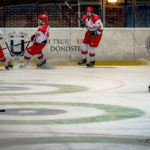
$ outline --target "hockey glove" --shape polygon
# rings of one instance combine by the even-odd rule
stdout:
[[[31,41],[34,41],[35,35],[32,35],[31,37]]]
[[[46,40],[41,43],[43,44],[47,44],[47,40]]]
[[[85,23],[81,20],[80,21],[80,27],[85,27]]]
[[[97,37],[98,34],[97,31],[91,31],[91,38],[93,38]]]

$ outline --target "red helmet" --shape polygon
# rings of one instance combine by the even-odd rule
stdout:
[[[93,12],[94,8],[93,10],[93,7],[89,6],[87,7],[86,8],[86,12]]]
[[[46,14],[41,14],[41,16],[40,14],[38,18],[43,21],[46,22],[48,21],[48,15]]]

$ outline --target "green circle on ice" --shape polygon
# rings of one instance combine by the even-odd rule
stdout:
[[[10,84],[12,89],[13,87],[13,86],[18,88],[19,90],[19,86],[21,86],[20,89],[22,88],[26,89],[29,88],[31,89],[29,91],[29,89],[25,92],[22,92],[18,90],[18,93],[17,91],[13,92],[11,91],[10,93],[7,89],[7,92],[4,92],[4,90],[1,94],[0,92],[0,96],[12,96],[29,95],[47,95],[52,94],[69,93],[80,92],[89,90],[89,88],[82,86],[73,85],[59,84],[52,84],[36,83],[31,83],[33,84],[29,83],[1,83],[1,85],[8,85],[9,86]],[[39,90],[37,91],[32,91],[32,86],[39,86],[39,89],[41,86],[41,89],[45,87],[46,87],[46,91]],[[5,87],[1,86],[0,88],[4,88]]]
[[[73,124],[92,123],[109,121],[121,120],[126,119],[139,117],[144,115],[145,113],[141,110],[134,108],[127,107],[121,106],[112,105],[102,104],[81,103],[76,103],[60,102],[0,102],[0,105],[4,107],[8,105],[11,106],[16,105],[22,107],[22,106],[31,105],[31,106],[42,105],[44,108],[44,104],[46,106],[50,105],[70,107],[70,106],[74,108],[73,109],[76,107],[92,108],[100,110],[104,110],[106,112],[103,114],[94,116],[86,117],[81,117],[70,119],[56,119],[34,120],[34,118],[29,120],[12,120],[14,119],[5,120],[0,118],[0,124],[16,124],[20,125],[29,124],[39,125],[40,124],[50,125],[61,124],[59,125],[66,124]],[[6,110],[7,112],[7,109]]]

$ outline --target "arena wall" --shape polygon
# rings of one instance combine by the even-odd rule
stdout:
[[[96,51],[96,59],[99,60],[129,60],[146,59],[150,57],[148,50],[150,50],[150,28],[105,28],[104,30],[103,37],[99,46]],[[75,28],[52,28],[51,30],[50,39],[45,49],[45,56],[53,60],[76,60],[80,59],[80,46],[83,38],[86,31],[85,29]],[[4,28],[6,29],[2,29],[5,35],[5,36],[12,32],[23,32],[27,33],[29,37],[36,31],[36,28]],[[5,37],[6,39],[7,41],[7,37]]]

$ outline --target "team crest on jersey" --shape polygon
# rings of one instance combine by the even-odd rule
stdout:
[[[25,50],[27,47],[29,43],[28,41],[29,41],[28,35],[26,33],[22,32],[12,32],[8,34],[8,36],[7,43],[6,43],[8,48],[10,52],[13,56],[19,56],[23,55]]]

